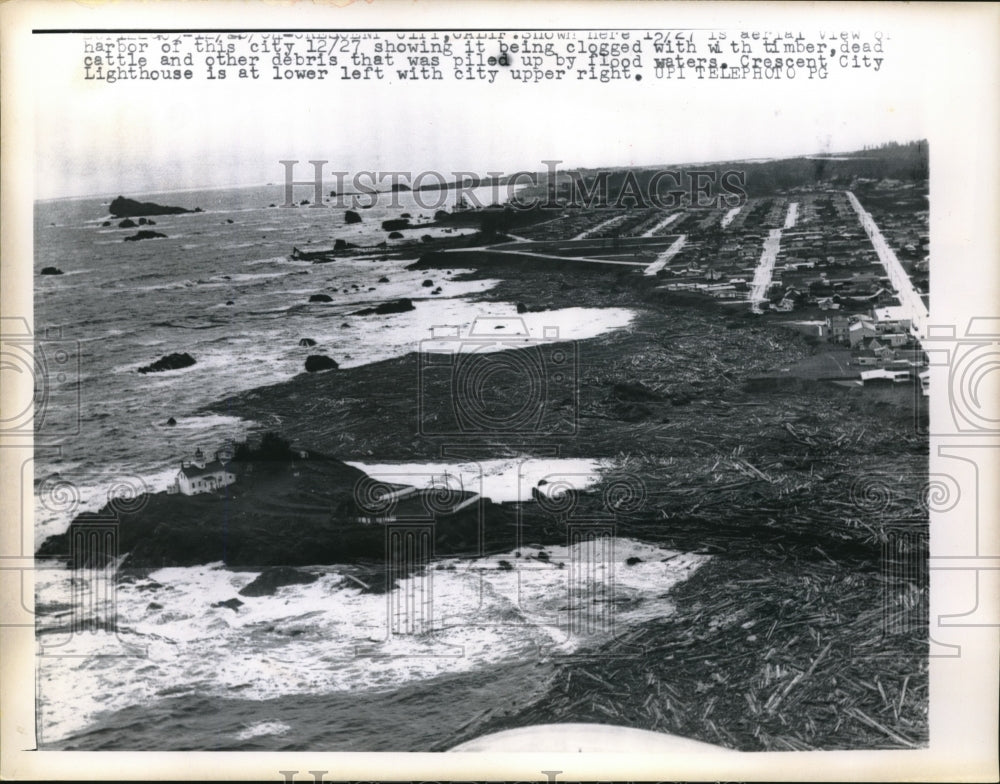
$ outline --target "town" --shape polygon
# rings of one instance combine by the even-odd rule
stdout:
[[[588,192],[586,180],[574,171],[546,184],[552,205],[562,207],[557,216],[500,232],[496,242],[474,249],[458,248],[442,250],[477,265],[502,265],[520,259],[556,267],[606,265],[610,270],[642,272],[656,292],[698,297],[803,335],[814,351],[805,364],[776,370],[774,380],[785,374],[848,386],[917,384],[927,396],[929,377],[921,344],[927,326],[929,245],[926,191],[913,181],[856,176],[845,182],[822,182],[777,189],[771,196],[749,195],[736,207],[729,198],[712,200],[703,208],[685,192],[675,210],[618,203],[615,209],[579,205],[579,194]]]
[[[462,625],[508,624],[508,616],[456,611],[439,602],[453,579],[523,581],[547,574],[560,598],[552,619],[587,655],[563,661],[527,704],[483,709],[449,733],[441,748],[522,725],[609,720],[745,751],[917,747],[927,739],[928,363],[922,345],[930,340],[927,143],[913,142],[845,153],[705,164],[682,175],[678,166],[537,172],[528,186],[520,175],[491,175],[483,190],[506,187],[517,203],[466,204],[466,177],[439,178],[440,208],[421,203],[420,176],[404,189],[398,177],[370,196],[390,202],[382,215],[332,208],[346,184],[290,178],[285,188],[313,198],[258,209],[268,220],[289,222],[287,257],[272,262],[313,278],[296,297],[284,343],[302,373],[217,400],[198,411],[261,423],[243,438],[190,440],[167,419],[169,487],[122,511],[119,573],[141,582],[151,569],[209,564],[259,572],[260,590],[291,592],[334,574],[332,606],[374,598],[386,645],[421,644]],[[382,328],[410,324],[398,356],[337,365]],[[39,557],[61,557],[94,520],[80,514],[67,532],[44,540]],[[250,617],[259,603],[256,587],[203,609]],[[671,564],[692,557],[701,565],[671,588],[663,582]],[[644,203],[670,171],[673,203]],[[298,227],[316,199],[329,210],[311,231]],[[454,324],[458,304],[477,319],[468,330]],[[140,610],[153,619],[167,605],[142,599]],[[655,599],[645,600],[631,585],[654,585]],[[365,632],[365,650],[390,651]]]

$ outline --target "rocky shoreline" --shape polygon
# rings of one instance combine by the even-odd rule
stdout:
[[[201,208],[197,207],[193,210],[180,207],[160,205],[153,202],[141,202],[118,195],[109,206],[109,213],[116,218],[122,218],[145,217],[159,215],[168,215],[185,214],[195,212],[202,212]]]
[[[599,507],[601,493],[618,481],[642,494],[643,503],[625,514],[613,509],[624,529],[669,546],[722,552],[736,541],[753,549],[759,541],[778,541],[811,553],[813,546],[854,559],[875,557],[878,549],[847,521],[810,521],[809,510],[821,498],[851,498],[853,483],[867,473],[896,472],[917,491],[926,469],[926,441],[912,432],[912,412],[904,393],[898,405],[867,399],[863,392],[812,382],[795,389],[758,389],[752,378],[813,351],[799,336],[708,304],[661,295],[640,275],[603,271],[518,270],[510,274],[491,267],[489,276],[501,275],[501,285],[480,295],[481,299],[519,302],[518,311],[540,312],[571,306],[632,307],[637,314],[631,327],[577,342],[576,399],[546,397],[537,435],[489,433],[456,448],[453,437],[422,431],[417,415],[432,421],[451,407],[453,390],[447,377],[420,378],[417,353],[353,368],[303,373],[283,383],[253,390],[209,404],[203,411],[239,416],[260,422],[281,421],[281,435],[316,457],[294,482],[288,476],[300,469],[289,462],[285,478],[267,472],[205,496],[152,495],[139,513],[123,519],[121,548],[133,566],[185,565],[223,560],[234,565],[272,566],[348,562],[381,557],[382,537],[348,523],[335,537],[330,510],[343,504],[362,475],[339,461],[436,461],[449,445],[455,461],[539,455],[606,459],[618,465],[586,498]],[[523,379],[510,376],[490,389],[499,402],[518,400]],[[510,516],[501,504],[476,513],[490,521],[487,529],[504,531]],[[268,524],[297,530],[277,547],[265,541]],[[710,498],[736,482],[735,503],[715,505]],[[455,541],[439,541],[439,554],[458,552],[469,543],[458,535]],[[568,420],[576,426],[565,433],[546,424]],[[547,527],[539,514],[537,539],[544,540]],[[795,510],[794,518],[773,522],[784,510]],[[455,519],[448,526],[460,532],[467,523]],[[303,503],[321,488],[319,504]],[[496,547],[508,545],[510,537],[499,535]],[[40,554],[59,551],[47,541]],[[529,502],[523,506],[537,515],[539,505]]]
[[[569,496],[571,513],[582,519],[614,519],[615,533],[681,551],[713,554],[696,578],[664,595],[675,608],[671,618],[651,622],[603,648],[595,664],[575,660],[561,663],[553,683],[517,711],[483,715],[464,727],[458,740],[501,729],[556,721],[601,721],[662,730],[745,750],[909,747],[927,738],[926,626],[879,636],[880,613],[898,597],[926,594],[926,584],[885,584],[884,543],[900,532],[914,534],[898,559],[925,559],[927,446],[911,390],[877,395],[812,380],[789,386],[754,383],[756,379],[823,349],[778,326],[701,299],[665,294],[645,275],[602,268],[575,270],[498,264],[467,276],[500,279],[500,284],[478,296],[481,301],[517,303],[517,313],[538,313],[570,307],[624,307],[636,312],[630,327],[576,342],[576,400],[548,396],[535,437],[495,433],[464,440],[420,430],[418,416],[441,416],[454,402],[447,377],[421,382],[417,353],[361,366],[311,373],[210,403],[203,410],[279,425],[299,456],[283,461],[246,459],[235,483],[216,492],[192,496],[154,494],[120,514],[121,580],[161,567],[215,563],[262,570],[256,594],[312,578],[300,567],[349,563],[364,567],[362,583],[370,590],[393,590],[385,575],[385,535],[382,525],[360,523],[365,473],[341,461],[463,461],[524,456],[604,458],[609,465],[597,485]],[[566,543],[566,514],[537,497],[521,504],[486,502],[435,515],[434,555],[472,555],[509,550],[514,542]],[[879,690],[864,686],[881,674],[898,703],[898,719],[881,715]],[[499,378],[490,391],[501,405],[524,396],[521,380]],[[66,557],[70,533],[45,541],[39,557]],[[564,418],[569,406],[576,426],[572,433],[546,432],[545,417]],[[420,268],[455,267],[452,254],[436,254],[418,261]],[[874,731],[869,717],[878,715],[894,735]],[[775,675],[775,662],[787,673],[809,673],[795,681]],[[246,595],[225,605],[237,612]]]

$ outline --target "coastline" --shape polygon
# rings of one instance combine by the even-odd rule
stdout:
[[[259,423],[259,431],[274,430],[333,470],[336,476],[304,480],[307,490],[284,478],[277,480],[275,495],[262,496],[254,482],[238,483],[217,495],[188,497],[151,494],[121,551],[137,548],[130,566],[205,563],[232,557],[242,566],[304,565],[381,557],[380,545],[370,531],[360,532],[339,560],[329,546],[317,549],[312,536],[270,552],[260,534],[244,556],[235,557],[231,539],[200,553],[197,544],[169,540],[173,518],[196,520],[201,540],[213,525],[211,507],[232,504],[226,536],[239,532],[239,509],[275,505],[275,497],[323,489],[310,511],[287,499],[294,513],[310,513],[317,537],[329,532],[331,508],[350,497],[362,473],[339,461],[460,463],[503,458],[583,458],[605,463],[597,484],[575,487],[578,511],[609,512],[604,502],[615,493],[628,495],[626,506],[614,509],[621,529],[666,546],[721,553],[736,541],[744,548],[758,549],[762,540],[810,552],[816,547],[854,562],[877,561],[880,534],[921,518],[919,499],[926,473],[926,441],[914,428],[915,402],[912,390],[889,390],[882,396],[806,378],[771,384],[773,370],[807,360],[817,349],[795,333],[714,304],[658,291],[648,278],[624,272],[503,269],[491,265],[487,274],[500,283],[472,297],[473,303],[517,302],[534,315],[574,307],[629,309],[635,314],[629,326],[577,341],[571,381],[579,396],[565,398],[566,385],[546,392],[536,429],[476,434],[472,442],[461,432],[433,432],[439,414],[450,407],[454,390],[448,376],[420,377],[418,353],[322,373],[301,373],[289,380],[223,398],[191,413],[233,416]],[[850,503],[866,501],[865,477],[898,476],[900,496],[913,504],[879,516],[880,532],[853,522]],[[535,539],[546,544],[554,531],[530,502],[519,509],[487,500],[470,513],[509,530],[521,516],[539,523]],[[500,405],[522,397],[524,378],[509,374],[489,389]],[[506,355],[535,359],[536,347],[507,349]],[[467,552],[468,538],[461,536],[441,553]],[[482,552],[501,550],[511,541],[506,534]],[[38,551],[48,558],[59,552],[52,539]],[[454,277],[469,280],[486,277],[486,270]]]
[[[660,296],[645,279],[606,273],[490,268],[471,274],[501,278],[500,284],[478,296],[481,301],[515,301],[540,310],[575,305],[636,308],[632,326],[580,342],[580,427],[578,438],[540,440],[563,457],[609,458],[614,466],[581,501],[580,513],[593,512],[625,476],[638,503],[617,516],[617,533],[680,550],[714,555],[694,577],[666,592],[677,611],[670,618],[646,623],[592,653],[592,658],[561,662],[550,687],[517,712],[493,711],[475,721],[448,744],[499,730],[541,723],[585,720],[657,729],[742,750],[920,747],[928,741],[926,624],[898,625],[887,633],[885,612],[901,613],[909,585],[885,583],[883,549],[900,531],[913,533],[914,549],[897,557],[926,557],[926,512],[921,500],[927,469],[926,437],[919,435],[914,390],[893,390],[881,396],[802,377],[791,384],[760,383],[767,374],[816,352],[799,335],[698,300]],[[274,413],[297,439],[341,453],[360,442],[365,459],[434,459],[441,444],[412,436],[412,398],[416,356],[317,377],[300,376],[280,385],[214,403],[205,410]],[[882,692],[898,695],[895,731],[873,718],[884,709]],[[512,439],[493,437],[488,456],[530,453]],[[293,408],[326,398],[330,406],[294,421]],[[652,698],[623,698],[622,692],[644,693],[650,681],[665,684]],[[775,675],[784,669],[800,673],[798,689]],[[881,482],[892,485],[892,499],[880,497]]]
[[[307,374],[211,403],[201,411],[237,415],[280,426],[297,446],[360,462],[442,461],[442,451],[454,461],[538,456],[599,459],[615,464],[593,490],[596,496],[615,475],[627,474],[640,482],[647,502],[636,519],[655,519],[662,509],[683,528],[703,526],[706,544],[722,523],[744,530],[748,541],[760,535],[758,524],[787,507],[800,518],[768,526],[769,533],[790,538],[815,536],[821,544],[842,544],[858,558],[872,556],[870,533],[844,524],[831,528],[809,524],[810,506],[818,514],[817,500],[856,499],[864,489],[853,485],[860,476],[900,474],[916,504],[908,511],[899,510],[899,520],[913,519],[920,513],[916,502],[926,469],[926,439],[916,431],[913,389],[889,390],[884,396],[802,377],[785,384],[766,384],[770,371],[808,358],[815,350],[798,334],[707,302],[662,294],[640,276],[559,271],[509,272],[490,266],[488,276],[502,282],[474,298],[481,302],[522,302],[533,312],[573,306],[631,308],[636,314],[630,326],[578,341],[578,424],[574,433],[477,434],[474,445],[460,437],[418,432],[418,401],[425,409],[447,404],[451,389],[444,384],[418,389],[418,354],[320,374]],[[496,388],[499,399],[521,393],[517,379]],[[754,506],[726,503],[742,496]],[[485,270],[464,277],[486,277]]]
[[[914,389],[866,390],[829,385],[796,370],[823,350],[775,323],[693,296],[658,291],[655,278],[609,268],[560,269],[541,264],[494,264],[454,278],[500,280],[469,300],[487,305],[502,303],[534,316],[574,308],[631,310],[629,325],[574,342],[573,397],[547,394],[537,429],[464,438],[454,432],[420,432],[418,415],[439,423],[455,394],[447,374],[428,382],[418,373],[419,354],[310,374],[216,400],[191,413],[237,416],[274,431],[328,463],[305,488],[284,476],[238,484],[213,497],[150,496],[131,527],[131,580],[159,566],[225,561],[230,569],[351,562],[378,580],[385,535],[377,528],[357,528],[348,543],[330,540],[331,509],[355,497],[360,472],[341,462],[449,462],[540,457],[600,459],[603,467],[596,483],[574,488],[569,511],[581,519],[613,515],[616,535],[710,558],[695,577],[662,593],[673,614],[639,624],[623,637],[556,664],[553,680],[518,708],[485,711],[438,748],[499,729],[580,718],[657,729],[746,750],[867,747],[901,748],[927,743],[925,629],[920,623],[881,637],[876,626],[885,607],[904,603],[910,584],[884,584],[884,544],[901,530],[915,533],[915,550],[897,557],[925,556],[926,511],[920,496],[926,480],[926,440],[916,427]],[[556,515],[539,502],[483,505],[440,517],[434,555],[501,553],[524,541],[543,547],[566,542],[566,508]],[[883,678],[884,689],[901,689],[895,736],[872,730],[882,691],[865,685],[881,670],[910,672],[906,684]],[[494,402],[511,405],[524,393],[523,378],[501,376],[489,389]],[[609,684],[628,683],[640,695],[651,679],[671,687],[640,704]],[[537,345],[504,352],[518,367],[529,367]],[[783,696],[789,682],[775,673],[809,673],[791,699]],[[818,696],[833,694],[846,713],[815,705],[808,688]],[[878,480],[892,484],[893,498],[883,505]],[[757,630],[755,616],[778,619],[766,630]],[[410,265],[430,270],[441,253]],[[332,486],[325,472],[331,465],[344,476]],[[288,502],[305,489],[309,508]],[[303,466],[291,463],[286,470],[297,477]],[[720,661],[730,668],[720,681]]]

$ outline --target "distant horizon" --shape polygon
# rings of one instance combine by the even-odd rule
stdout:
[[[859,148],[801,151],[783,155],[768,155],[708,160],[704,159],[623,165],[575,165],[563,166],[564,161],[560,161],[559,171],[595,171],[605,169],[609,171],[636,170],[645,170],[662,167],[691,166],[712,166],[722,164],[759,163],[800,158],[818,158],[854,154],[892,144],[903,146],[928,142],[926,138],[915,138],[905,140],[889,139],[868,143]],[[53,196],[36,196],[34,202],[46,202],[104,198],[113,199],[118,196],[130,197],[227,190],[245,188],[284,187],[284,170],[275,160],[277,176],[271,181],[235,182],[224,184],[203,184],[179,187],[170,187],[151,190],[124,189]],[[525,168],[499,172],[501,176],[510,176],[519,171],[545,173],[544,160],[557,160],[553,158],[541,158],[539,162],[539,168],[531,169]],[[479,175],[484,178],[498,170],[487,166]],[[441,171],[427,167],[413,167],[405,171]],[[441,173],[445,175],[452,175],[463,171],[457,168]],[[310,157],[298,158],[301,165],[307,165]],[[324,180],[324,184],[336,184],[337,180]],[[379,172],[402,171],[390,169],[378,169]]]

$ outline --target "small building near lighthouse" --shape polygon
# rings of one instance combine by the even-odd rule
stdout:
[[[174,484],[169,488],[169,492],[190,495],[215,491],[236,482],[236,476],[230,466],[231,455],[216,452],[214,460],[206,463],[204,453],[198,448],[192,461],[182,461],[181,466],[176,476]]]

